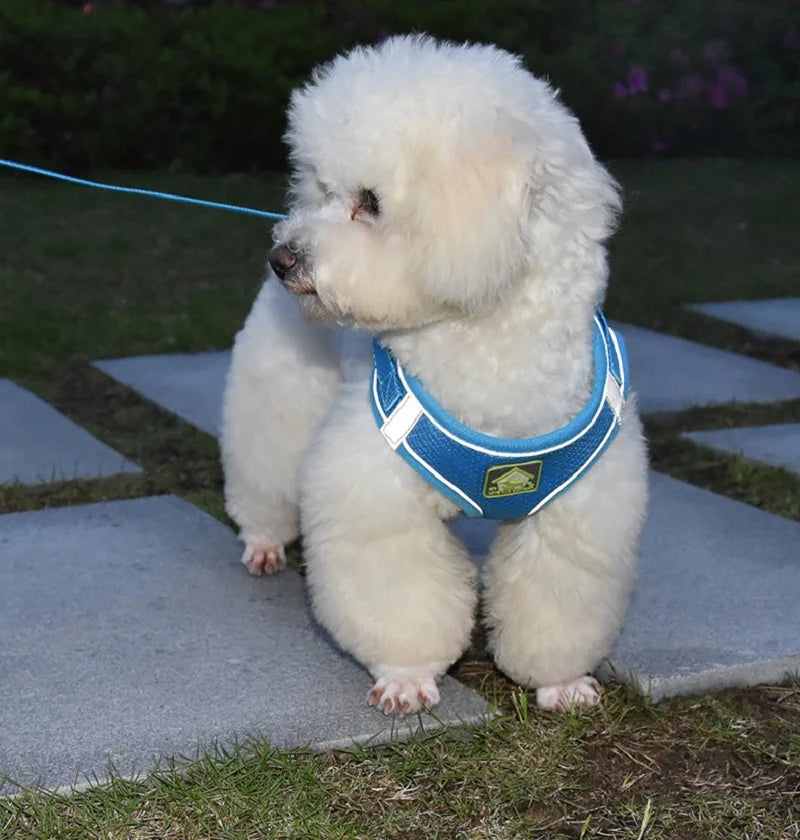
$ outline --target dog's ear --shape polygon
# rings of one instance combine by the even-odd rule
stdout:
[[[560,230],[562,236],[571,234],[601,243],[613,232],[621,206],[618,183],[595,158],[575,116],[558,100],[557,93],[538,78],[536,82],[541,87],[539,102],[548,105],[521,119],[499,108],[496,115],[498,133],[504,137],[517,166],[527,173],[527,205],[530,234],[538,239],[536,227],[553,227]],[[531,242],[534,251],[541,242]]]
[[[484,122],[471,131],[460,132],[453,143],[445,148],[427,150],[424,161],[413,174],[413,215],[420,231],[420,272],[427,294],[440,302],[473,314],[490,308],[517,276],[525,260],[524,218],[527,187],[525,171],[514,158],[514,141],[497,130],[500,124],[488,125]]]
[[[481,121],[475,120],[468,131],[459,132],[458,146],[427,156],[427,172],[417,180],[416,214],[428,234],[423,236],[425,264],[420,269],[429,296],[473,314],[490,308],[516,280],[527,273],[544,272],[570,248],[605,240],[612,232],[619,207],[618,189],[614,180],[595,159],[575,117],[557,99],[555,93],[541,81],[542,88],[536,98],[542,107],[515,114],[499,106],[488,117],[484,108]]]

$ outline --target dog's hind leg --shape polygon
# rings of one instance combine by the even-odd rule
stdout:
[[[588,675],[610,651],[622,623],[635,570],[638,542],[646,501],[646,461],[638,418],[630,412],[619,435],[586,476],[540,512],[522,520],[502,525],[492,549],[486,575],[485,616],[492,650],[497,666],[522,685],[537,689],[537,701],[541,707],[563,711],[572,706],[591,706],[600,701],[599,684]]]
[[[366,382],[346,384],[306,458],[302,474],[301,508],[306,572],[314,614],[341,646],[366,666],[376,680],[367,701],[387,713],[411,713],[434,706],[440,700],[435,680],[461,655],[470,638],[476,600],[475,569],[464,548],[441,520],[455,512],[455,505],[436,492],[389,447],[377,429],[371,413]]]
[[[337,335],[330,329],[305,322],[294,301],[273,279],[263,286],[241,332],[237,335],[225,389],[221,443],[225,482],[226,510],[239,526],[245,548],[242,560],[253,575],[276,572],[285,565],[284,545],[298,537],[298,468],[303,454],[341,385]]]

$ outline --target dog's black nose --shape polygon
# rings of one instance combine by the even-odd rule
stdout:
[[[268,262],[277,277],[282,280],[286,274],[297,262],[297,255],[285,244],[281,243],[272,248],[268,255]]]

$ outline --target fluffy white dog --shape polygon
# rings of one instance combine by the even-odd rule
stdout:
[[[459,504],[421,476],[382,434],[371,405],[371,355],[357,355],[363,334],[375,335],[402,367],[457,422],[497,439],[536,438],[567,426],[586,407],[596,379],[595,312],[603,300],[607,277],[605,245],[619,204],[615,182],[594,158],[574,117],[547,84],[527,73],[517,58],[491,46],[459,46],[421,37],[396,37],[377,47],[356,49],[318,69],[309,83],[292,95],[287,136],[292,162],[290,216],[277,226],[270,264],[282,283],[266,282],[237,340],[226,392],[222,443],[228,511],[241,527],[243,561],[254,575],[275,572],[284,565],[284,545],[302,532],[313,613],[343,648],[365,665],[376,679],[367,701],[386,712],[410,713],[438,703],[437,678],[462,654],[470,638],[477,602],[475,566],[445,523],[460,512]],[[484,616],[497,666],[522,685],[536,687],[539,706],[561,710],[599,702],[599,685],[588,674],[609,651],[621,624],[631,586],[646,497],[646,455],[636,408],[618,392],[612,401],[619,432],[579,479],[535,514],[502,522],[485,571]],[[538,477],[520,471],[505,488],[512,496]]]

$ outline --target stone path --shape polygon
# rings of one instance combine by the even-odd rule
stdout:
[[[96,361],[95,366],[110,376],[138,391],[149,399],[191,423],[211,435],[218,436],[220,428],[222,397],[226,375],[230,362],[230,351],[193,354],[169,354]]]
[[[757,552],[778,561],[783,558],[791,588],[778,587],[776,598],[787,591],[800,592],[800,552],[786,536],[796,541],[798,525],[654,474],[650,517],[646,527],[643,551],[643,581],[659,571],[665,579],[654,585],[656,594],[676,587],[675,612],[659,618],[652,632],[663,634],[654,642],[647,629],[650,606],[640,613],[636,600],[611,666],[641,688],[650,685],[655,694],[712,690],[717,677],[711,663],[700,658],[677,663],[675,649],[682,641],[671,636],[676,626],[687,627],[696,647],[704,626],[712,633],[739,637],[742,628],[725,623],[732,617],[728,603],[720,603],[717,613],[722,629],[711,627],[711,617],[698,623],[692,611],[716,602],[715,575],[719,574],[731,587],[740,586],[744,595],[749,591],[747,557],[738,553],[740,546],[752,544],[746,539],[739,539],[739,508],[743,508],[758,523],[762,541]],[[749,358],[626,324],[618,324],[628,344],[634,385],[644,412],[677,411],[696,405],[730,402],[763,402],[800,396],[800,375]],[[739,648],[730,648],[718,664],[726,674],[733,673],[731,661],[743,666],[742,680],[758,672],[753,662],[772,662],[764,646],[744,635]],[[496,524],[463,519],[456,521],[452,529],[470,545],[473,555],[481,561],[486,555]],[[711,570],[703,588],[688,587],[676,567],[679,558],[693,568]],[[200,390],[211,405],[218,405],[222,394],[213,381]],[[713,567],[714,552],[739,558],[723,568]],[[792,437],[785,434],[778,458],[791,457]],[[675,522],[681,522],[682,546],[674,554],[667,548],[677,540]],[[719,638],[713,635],[701,642],[709,652],[720,650]],[[742,605],[743,627],[758,627],[757,616],[750,616]],[[161,357],[153,376],[162,377],[169,368],[168,357]],[[780,602],[768,622],[784,610],[795,611],[793,603]],[[640,639],[644,641],[649,655],[632,656]],[[684,511],[677,519],[664,513],[677,507]],[[144,377],[150,394],[155,391],[155,380]],[[679,607],[681,595],[687,595],[685,614]],[[800,643],[795,643],[796,651],[783,651],[782,656],[800,653]],[[755,660],[742,655],[747,649],[754,653]],[[779,427],[772,427],[773,445]],[[784,535],[776,542],[769,534]]]
[[[31,484],[80,478],[93,478],[119,473],[139,472],[141,468],[99,441],[82,428],[30,392],[7,379],[0,379],[0,484],[20,483]]]
[[[722,320],[734,323],[760,334],[800,341],[800,297],[747,301],[736,301],[712,303],[689,304],[686,308]]]
[[[318,749],[374,743],[411,734],[405,723],[395,725],[363,704],[370,677],[326,639],[309,617],[300,577],[290,571],[273,578],[252,579],[238,563],[240,546],[228,528],[176,497],[158,497],[0,516],[1,639],[0,767],[19,783],[58,786],[106,775],[110,763],[124,776],[149,769],[157,756],[194,756],[197,751],[258,736],[280,747],[308,745]],[[652,500],[642,546],[641,572],[623,631],[603,675],[618,678],[658,698],[776,680],[800,668],[800,614],[796,607],[800,581],[800,525],[657,474],[651,474]],[[482,699],[453,680],[445,681],[439,718],[446,723],[479,722],[487,711]],[[481,560],[497,524],[462,520],[455,528]],[[40,575],[40,559],[57,543],[61,560]]]
[[[640,409],[644,414],[679,411],[696,406],[716,405],[735,401],[742,403],[763,403],[800,398],[800,373],[777,367],[761,361],[627,324],[614,324],[625,337],[630,358],[631,378]]]
[[[241,548],[232,532],[215,519],[176,497],[166,496],[0,516],[0,771],[23,785],[62,786],[108,775],[109,763],[123,776],[153,769],[155,756],[194,756],[200,750],[257,737],[279,747],[344,748],[406,738],[422,724],[427,729],[440,727],[432,716],[395,723],[364,703],[372,681],[366,672],[329,642],[309,617],[301,578],[291,570],[270,578],[251,578],[239,561]],[[483,699],[449,677],[444,682],[437,717],[443,724],[481,721],[488,710]],[[0,791],[10,793],[15,785],[8,780]],[[56,551],[58,562],[41,562]]]
[[[701,693],[782,680],[787,672],[800,672],[800,524],[651,471],[649,512],[641,543],[640,571],[624,627],[610,658],[600,669],[600,677],[624,682],[657,701],[667,696]],[[471,546],[475,556],[482,560],[498,524],[490,521],[470,520],[460,523],[455,529]]]
[[[776,424],[760,427],[744,427],[716,430],[688,432],[681,436],[715,449],[743,456],[748,459],[787,469],[800,474],[800,424]]]
[[[265,580],[249,577],[239,562],[240,547],[231,530],[183,500],[167,496],[0,516],[0,773],[10,774],[0,792],[14,791],[14,784],[60,786],[106,776],[110,764],[123,776],[148,771],[160,757],[191,757],[199,751],[252,738],[266,739],[278,748],[308,745],[316,749],[385,742],[440,723],[432,717],[394,724],[363,703],[372,680],[360,666],[339,651],[309,617],[301,578],[291,571]],[[778,679],[800,668],[800,525],[654,473],[649,517],[643,537],[641,572],[622,634],[601,674],[628,682],[654,699]],[[624,324],[635,386],[644,412],[676,411],[697,404],[773,401],[800,396],[800,375],[750,359]],[[0,477],[30,469],[29,479],[76,476],[94,458],[89,475],[97,475],[111,457],[114,471],[138,469],[40,401],[8,381],[0,380]],[[222,390],[229,352],[100,361],[97,366],[210,434],[218,434]],[[437,716],[444,723],[478,722],[488,713],[484,700],[449,678]],[[460,519],[452,525],[479,563],[484,562],[496,523]],[[56,441],[68,440],[69,465],[55,464]],[[742,429],[690,434],[692,438],[746,434]],[[59,560],[43,572],[41,560],[56,548]],[[797,445],[796,426],[784,432]],[[784,427],[770,427],[771,443]]]
[[[614,324],[626,337],[631,363],[631,374],[641,413],[673,412],[700,405],[711,405],[730,402],[772,402],[800,397],[800,374],[750,358],[627,324]],[[206,432],[218,436],[221,398],[231,353],[224,351],[191,355],[180,354],[108,360],[95,363],[100,369]]]
[[[640,573],[623,630],[601,675],[617,677],[657,700],[673,695],[711,692],[729,687],[776,682],[800,670],[800,524],[656,473],[651,473],[651,500],[641,548]]]

